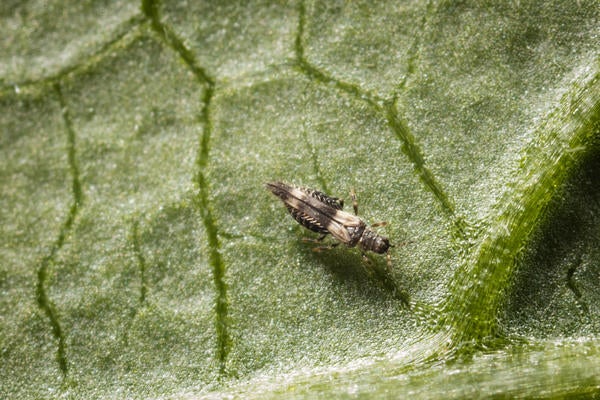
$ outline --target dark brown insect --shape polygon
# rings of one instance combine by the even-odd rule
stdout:
[[[391,267],[391,259],[388,251],[391,246],[388,239],[378,234],[372,230],[356,215],[343,211],[343,199],[331,197],[319,191],[311,189],[289,185],[281,182],[270,182],[265,185],[272,193],[281,199],[294,219],[308,230],[323,234],[320,238],[312,241],[319,242],[325,238],[327,234],[331,234],[335,239],[349,247],[358,247],[362,252],[369,251],[387,255],[388,267]],[[354,192],[351,192],[355,214],[358,214],[358,208]],[[340,243],[329,246],[315,248],[316,251],[336,246]],[[382,226],[386,223],[379,223],[372,226]]]

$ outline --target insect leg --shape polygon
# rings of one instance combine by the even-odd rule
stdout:
[[[369,276],[373,276],[374,272],[374,266],[372,260],[368,258],[367,254],[365,252],[361,252],[361,254],[363,261],[363,267],[365,271]]]
[[[312,249],[314,252],[318,252],[327,251],[332,249],[338,246],[341,243],[332,243],[332,244],[325,246],[321,246],[315,247]]]
[[[328,234],[324,234],[317,238],[318,239],[310,238],[302,238],[302,241],[306,243],[321,243],[327,235]]]
[[[406,245],[415,243],[415,242],[411,240],[407,240],[400,243],[398,243],[394,245],[390,245],[390,247],[402,247]]]
[[[353,203],[353,207],[355,215],[358,215],[358,203],[355,190],[352,187],[350,194]]]
[[[382,222],[378,222],[371,225],[371,227],[382,227],[387,225],[387,222],[385,221],[380,221]]]
[[[392,262],[391,255],[388,250],[388,252],[386,254],[387,264],[387,268],[389,273],[392,273],[393,269],[392,266]]]
[[[320,252],[333,249],[341,243],[337,242],[329,245],[319,246],[313,248],[312,250],[316,252]],[[327,234],[323,234],[319,238],[313,239],[315,238],[302,238],[303,243],[312,243],[321,244],[326,236],[327,236]]]
[[[370,260],[365,252],[361,252],[361,254],[363,261],[366,264],[370,266],[373,264],[371,260]]]

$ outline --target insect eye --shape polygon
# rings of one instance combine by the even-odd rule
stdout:
[[[389,240],[386,238],[381,237],[378,241],[377,245],[379,252],[383,253],[387,251],[389,249],[390,245]]]

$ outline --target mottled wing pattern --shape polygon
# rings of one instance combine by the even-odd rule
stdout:
[[[359,246],[362,251],[371,251],[382,254],[387,252],[388,266],[391,271],[391,260],[388,250],[390,246],[389,240],[373,231],[358,217],[343,210],[343,200],[329,196],[319,191],[307,188],[297,187],[280,182],[270,182],[265,185],[271,192],[282,200],[292,217],[300,224],[309,230],[323,234],[330,234],[335,238],[349,247]],[[355,203],[355,213],[357,208]]]
[[[321,192],[309,189],[295,187],[281,182],[272,182],[266,184],[267,188],[282,200],[295,220],[308,229],[320,233],[330,233],[344,243],[349,243],[352,239],[345,225],[346,223],[350,226],[364,225],[361,220],[341,210],[344,202],[339,199],[328,196]]]
[[[327,228],[321,225],[318,220],[295,208],[287,204],[286,205],[287,209],[296,221],[306,228],[317,233],[328,234],[330,233]],[[337,210],[342,210],[344,203],[343,199],[341,199],[329,196],[322,192],[308,188],[298,187],[299,190],[316,199],[332,207]]]

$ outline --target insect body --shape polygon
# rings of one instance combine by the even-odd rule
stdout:
[[[304,227],[312,231],[323,234],[318,240],[322,240],[329,233],[340,242],[350,247],[356,246],[363,251],[370,251],[381,254],[387,254],[389,266],[390,260],[388,250],[391,246],[388,239],[371,230],[358,216],[343,211],[343,200],[329,196],[319,191],[306,188],[292,186],[281,182],[266,183],[266,187],[283,201],[293,218]],[[353,195],[355,214],[357,211],[357,205]]]

